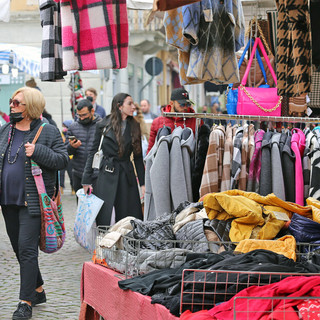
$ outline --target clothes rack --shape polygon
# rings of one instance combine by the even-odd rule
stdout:
[[[261,116],[239,115],[218,114],[208,113],[184,113],[168,112],[164,112],[162,116],[169,117],[190,118],[197,118],[201,119],[206,118],[218,120],[234,120],[241,121],[239,120],[248,121],[269,121],[273,122],[292,123],[303,123],[307,124],[307,123],[311,124],[320,123],[320,118],[296,117],[272,116]]]

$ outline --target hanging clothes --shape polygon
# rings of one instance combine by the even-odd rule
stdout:
[[[63,70],[62,51],[61,19],[61,12],[60,3],[57,3],[53,0],[40,0],[39,3],[41,25],[42,27],[42,39],[41,58],[41,62],[40,79],[43,81],[55,81],[64,80],[64,76],[68,74]]]
[[[291,136],[285,133],[282,133],[280,139],[280,143],[281,161],[284,181],[285,187],[286,201],[295,202],[295,155],[291,148]]]
[[[192,185],[191,168],[191,160],[194,154],[195,148],[195,138],[193,132],[191,128],[187,127],[183,129],[181,136],[181,144],[182,162],[184,170],[184,174],[186,183],[187,193],[187,200],[191,202],[199,200],[197,199],[193,199]]]
[[[206,160],[203,172],[200,190],[200,197],[201,197],[208,193],[215,192],[219,192],[219,188],[221,184],[223,163],[223,159],[225,136],[225,130],[224,126],[220,125],[212,130],[209,139],[209,146],[206,158]]]
[[[259,190],[259,186],[261,167],[261,150],[263,137],[265,133],[265,131],[260,129],[255,132],[254,137],[254,142],[255,146],[253,155],[250,164],[248,180],[247,191],[257,192],[258,194]]]
[[[304,188],[303,177],[302,162],[302,158],[305,147],[305,136],[303,132],[299,129],[298,128],[294,128],[293,130],[292,128],[291,148],[294,153],[296,158],[295,165],[295,190],[296,194],[295,199],[295,203],[296,203],[303,206],[304,204]]]
[[[127,67],[129,34],[126,0],[119,0],[111,2],[105,2],[101,0],[60,0],[61,6],[62,36],[63,58],[63,67],[64,71],[71,70],[118,69]]]
[[[320,130],[318,129],[314,129],[313,131],[313,135],[310,140],[310,141],[311,142],[307,141],[310,151],[309,156],[311,160],[311,164],[310,181],[309,196],[318,200],[320,200],[320,178],[319,180],[320,174]]]
[[[241,168],[239,176],[239,184],[238,188],[241,190],[246,191],[248,174],[248,169],[249,163],[248,165],[249,157],[249,127],[247,124],[243,126],[243,134],[241,150]],[[249,125],[252,126],[254,125]]]
[[[238,185],[238,182],[241,169],[241,151],[242,145],[243,131],[243,127],[238,127],[234,136],[233,147],[233,155],[231,171],[230,188],[231,189],[236,189]]]
[[[156,139],[156,142],[151,150],[147,155],[145,159],[146,168],[145,173],[145,193],[144,216],[144,221],[150,220],[154,220],[165,213],[171,213],[170,177],[169,154],[171,139],[171,128],[165,126],[159,129]]]
[[[276,4],[278,9],[277,52],[277,80],[278,96],[286,95],[290,97],[295,97],[310,92],[311,80],[311,47],[310,20],[308,8],[308,0],[276,0]]]
[[[266,132],[263,137],[261,149],[261,168],[260,177],[259,194],[263,196],[267,196],[268,194],[272,193],[272,183],[271,162],[271,140],[274,133],[275,132]]]
[[[285,189],[282,169],[281,162],[280,147],[280,143],[281,133],[274,133],[271,139],[271,162],[272,168],[271,166],[272,178],[272,192],[279,198],[283,200],[286,200],[285,193]]]
[[[304,189],[304,197],[305,201],[309,196],[311,171],[311,160],[310,155],[311,151],[310,146],[311,148],[310,142],[312,138],[315,135],[311,132],[310,128],[305,128],[303,131],[305,138],[306,142],[304,143],[306,144],[302,160],[303,173]]]
[[[192,171],[192,181],[193,197],[194,201],[198,201],[200,197],[199,191],[200,189],[203,171],[206,159],[206,155],[208,150],[209,143],[210,129],[206,124],[203,124],[198,130],[198,140],[196,145],[196,149],[194,167]],[[230,183],[230,181],[228,186],[229,188]]]
[[[230,123],[226,126],[225,142],[224,146],[223,163],[222,179],[221,184],[221,191],[224,191],[229,190],[230,186],[231,178],[231,167],[233,156],[233,144],[232,127]]]
[[[316,67],[320,67],[320,32],[319,34],[320,26],[320,2],[316,0],[311,0],[310,3],[310,14],[311,24],[312,44],[312,62]]]

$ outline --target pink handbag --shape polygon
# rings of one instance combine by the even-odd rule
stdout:
[[[277,88],[249,87],[245,87],[250,70],[254,55],[258,45],[264,57],[268,67],[275,82],[277,85],[277,79],[268,57],[261,41],[260,38],[256,38],[244,76],[238,89],[238,93],[237,114],[240,115],[272,116],[281,116],[281,105],[282,97],[277,95]]]

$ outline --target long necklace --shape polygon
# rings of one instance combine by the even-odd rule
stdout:
[[[22,147],[24,143],[24,141],[22,141],[22,142],[15,154],[13,161],[9,160],[11,159],[11,152],[13,140],[16,128],[14,126],[12,130],[12,136],[11,134],[9,143],[8,158],[8,163],[10,164],[14,164],[17,160],[18,155],[20,150]]]

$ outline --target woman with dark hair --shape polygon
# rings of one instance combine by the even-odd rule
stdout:
[[[142,156],[140,124],[133,117],[135,106],[131,96],[124,93],[119,93],[112,100],[111,114],[107,116],[97,124],[95,137],[92,148],[89,152],[83,175],[82,182],[85,193],[92,191],[96,195],[105,201],[96,219],[98,225],[110,225],[112,211],[113,207],[115,208],[116,222],[127,216],[133,216],[142,220],[142,209],[137,182],[130,156],[133,151],[134,161],[138,177],[142,195],[144,195],[144,166]],[[103,157],[100,163],[98,179],[94,191],[92,188],[92,178],[93,170],[92,166],[94,155],[98,151],[102,136],[101,149],[103,153]]]

